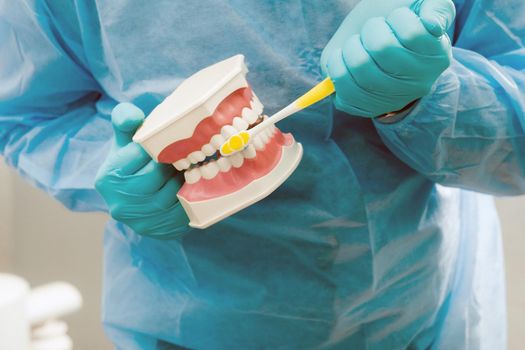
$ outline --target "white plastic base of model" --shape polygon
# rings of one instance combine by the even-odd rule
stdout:
[[[178,197],[190,220],[189,226],[196,228],[203,229],[247,207],[271,194],[276,189],[290,176],[297,167],[302,157],[303,149],[300,143],[294,142],[294,144],[289,146],[283,146],[281,159],[274,169],[268,174],[252,182],[243,188],[233,193],[209,200],[190,202],[178,195]]]

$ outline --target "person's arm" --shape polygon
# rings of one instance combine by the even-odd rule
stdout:
[[[111,145],[112,132],[109,114],[115,103],[109,100],[104,112],[100,100],[99,87],[89,73],[85,65],[74,22],[75,14],[68,15],[68,1],[61,5],[65,22],[57,25],[54,11],[50,11],[44,4],[37,4],[32,7],[23,1],[13,1],[3,7],[0,13],[0,36],[2,43],[0,50],[0,155],[25,178],[57,199],[70,209],[82,211],[105,210],[106,206],[100,196],[94,189],[94,178]]]
[[[503,2],[482,0],[478,1],[467,1],[458,8],[455,45],[451,67],[443,73],[434,86],[432,92],[420,100],[404,119],[388,124],[388,120],[375,120],[375,124],[384,142],[400,159],[435,182],[445,185],[498,195],[517,195],[525,193],[525,23],[522,18],[525,11],[525,2],[517,0]]]
[[[100,88],[90,74],[84,59],[78,33],[75,33],[75,9],[60,8],[60,19],[53,17],[57,14],[41,4],[32,9],[13,1],[8,17],[0,17],[0,38],[7,38],[6,45],[0,51],[0,62],[8,63],[0,67],[0,136],[0,153],[22,176],[60,201],[69,209],[81,211],[107,210],[112,217],[130,227],[138,234],[161,239],[174,239],[189,231],[188,219],[176,196],[181,184],[174,174],[175,170],[172,166],[154,162],[140,146],[131,140],[133,133],[142,123],[145,114],[137,107],[128,103],[118,104],[98,92]],[[55,20],[61,20],[60,25],[55,25]]]

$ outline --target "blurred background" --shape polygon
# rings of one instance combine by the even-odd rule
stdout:
[[[71,283],[79,288],[84,298],[84,307],[80,312],[65,319],[70,325],[70,333],[75,343],[75,350],[108,350],[113,348],[104,336],[100,320],[102,265],[102,244],[105,216],[100,214],[82,214],[69,212],[45,194],[22,181],[14,172],[6,167],[0,158],[0,271],[17,274],[28,280],[31,285],[35,286],[56,280],[63,280]],[[524,212],[525,198],[498,199],[498,205],[503,225],[507,272],[509,340],[509,350],[521,350],[525,341],[525,217]]]

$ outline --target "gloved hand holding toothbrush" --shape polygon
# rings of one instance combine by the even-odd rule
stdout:
[[[337,109],[353,115],[371,118],[398,111],[430,92],[432,86],[441,74],[450,64],[452,56],[451,42],[446,32],[455,19],[455,6],[451,0],[363,0],[351,11],[325,48],[321,58],[321,67],[327,77],[311,90],[251,130],[231,136],[220,148],[221,155],[230,156],[244,149],[257,132],[313,104],[335,92],[334,102]]]
[[[333,81],[336,91],[334,101],[336,108],[350,114],[365,117],[375,117],[402,109],[414,101],[429,93],[433,84],[451,62],[451,41],[446,33],[455,19],[455,8],[452,0],[419,0],[415,1],[397,0],[388,1],[364,0],[355,7],[342,24],[323,51],[321,62],[321,68]]]

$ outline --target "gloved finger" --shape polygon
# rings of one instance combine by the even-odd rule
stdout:
[[[166,182],[162,188],[161,188],[154,194],[149,198],[151,205],[156,209],[154,211],[165,210],[173,206],[178,201],[177,194],[180,189],[182,184],[178,178],[172,177]]]
[[[429,64],[432,65],[435,61],[439,61],[440,57],[434,57],[419,54],[402,46],[395,34],[390,27],[385,18],[379,17],[369,19],[362,28],[361,39],[364,48],[381,69],[387,73],[399,79],[419,81],[426,78],[433,70],[429,69]]]
[[[343,47],[343,58],[347,69],[355,80],[358,85],[367,90],[372,91],[380,91],[387,93],[391,96],[404,96],[417,93],[419,89],[418,85],[411,80],[401,79],[387,73],[379,67],[369,54],[364,47],[359,35],[354,35],[347,40]]]
[[[341,110],[353,115],[367,117],[374,117],[382,114],[385,110],[389,110],[382,97],[371,93],[357,84],[351,74],[346,67],[341,49],[335,49],[328,58],[326,68],[328,74],[334,83],[336,92],[334,99],[334,103],[337,109]],[[370,106],[370,110],[365,110],[356,106]]]
[[[169,207],[150,216],[142,218],[135,218],[128,221],[127,224],[138,233],[144,236],[159,239],[170,239],[175,238],[185,233],[189,230],[189,220],[180,202],[175,202]]]
[[[143,149],[140,145],[133,142],[131,142],[119,149],[111,155],[108,161],[107,167],[113,170],[112,172],[120,176],[124,176],[134,174],[148,164],[151,158]]]
[[[402,46],[416,53],[427,55],[440,55],[448,51],[450,46],[450,40],[445,36],[435,37],[426,29],[421,20],[415,13],[408,8],[402,7],[391,12],[386,19],[386,21]]]
[[[111,114],[113,127],[115,136],[115,143],[117,147],[123,147],[132,141],[133,135],[143,122],[145,118],[143,111],[136,106],[130,103],[119,103],[113,110]]]
[[[129,187],[129,191],[139,195],[153,194],[157,192],[174,176],[175,169],[172,165],[160,164],[151,159],[144,167],[127,177],[126,187]]]
[[[418,14],[427,30],[436,37],[442,36],[447,31],[454,21],[456,14],[456,10],[452,0],[425,0],[420,6],[419,12]]]
[[[126,222],[135,218],[143,218],[145,221],[147,217],[150,217],[171,207],[178,202],[177,193],[180,188],[180,184],[175,178],[171,178],[155,193],[148,195],[139,194],[134,191],[125,190],[119,187],[117,193],[122,200],[119,201],[119,205],[111,209],[111,214],[114,219],[119,221]]]

